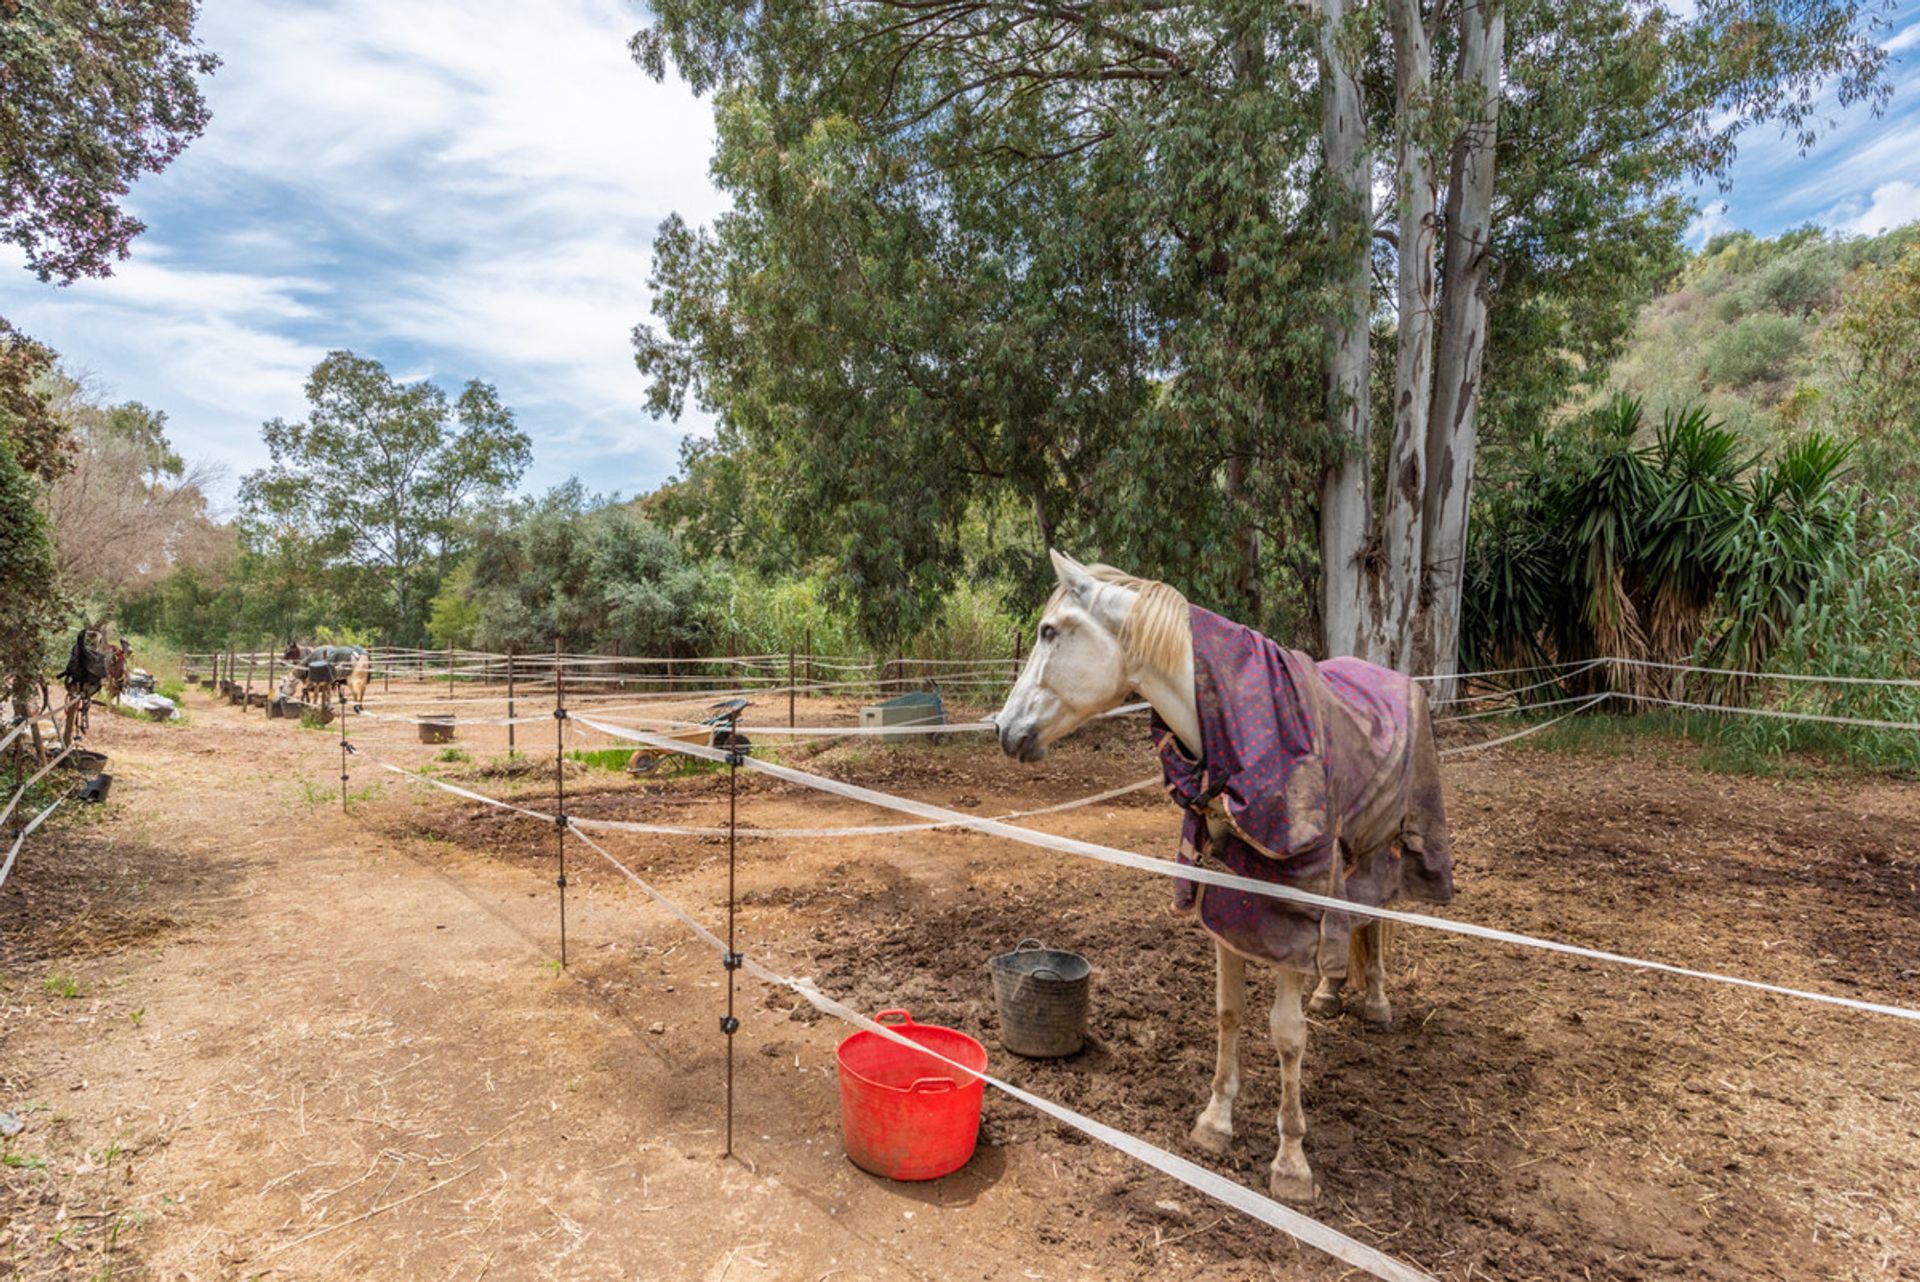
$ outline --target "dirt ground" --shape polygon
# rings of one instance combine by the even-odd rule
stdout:
[[[707,949],[582,845],[568,843],[568,969],[559,969],[555,830],[382,773],[380,759],[550,809],[553,722],[518,728],[519,746],[548,754],[522,773],[495,771],[504,731],[463,727],[468,762],[438,762],[403,723],[355,721],[349,810],[339,806],[339,740],[194,694],[181,727],[96,717],[93,745],[112,754],[112,800],[34,837],[0,896],[0,1106],[25,1124],[0,1152],[0,1277],[124,1278],[1337,1279],[1342,1267],[990,1091],[975,1160],[945,1181],[894,1185],[854,1169],[841,1150],[833,1051],[846,1030],[783,991],[741,981],[735,1161],[722,1161],[725,975]],[[1309,1213],[1442,1279],[1920,1279],[1920,1028],[1900,1021],[1412,930],[1392,959],[1393,1030],[1367,1033],[1354,1016],[1315,1023],[1306,1060],[1307,1151],[1324,1191]],[[895,1005],[980,1038],[998,1074],[1259,1188],[1274,1151],[1279,1069],[1265,1038],[1248,1037],[1235,1150],[1208,1160],[1185,1139],[1212,1072],[1212,963],[1205,937],[1170,910],[1170,883],[960,832],[740,843],[741,948],[868,1011]],[[1637,746],[1630,756],[1574,756],[1515,745],[1447,762],[1460,894],[1447,915],[1677,963],[1920,1007],[1920,785],[1867,776],[1748,779],[1699,773],[1684,745]],[[1037,768],[1005,761],[976,736],[899,748],[849,740],[788,747],[785,761],[980,814],[1052,804],[1146,777],[1155,768],[1137,726],[1114,724],[1078,736]],[[1096,969],[1089,1046],[1063,1062],[1024,1061],[1002,1050],[985,962],[1029,934],[1086,953]],[[682,772],[644,781],[578,766],[566,781],[570,812],[673,824],[714,824],[726,813],[725,776]],[[621,833],[607,847],[711,926],[725,920],[724,840]],[[1154,790],[1026,823],[1150,853],[1170,854],[1176,817]],[[902,818],[743,775],[740,821],[755,828],[893,823]],[[851,719],[852,705],[814,702],[799,717]],[[576,723],[569,747],[607,742]],[[1256,969],[1253,1010],[1272,997]]]

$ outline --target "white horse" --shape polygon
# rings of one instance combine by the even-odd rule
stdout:
[[[1196,695],[1194,630],[1189,605],[1177,589],[1102,566],[1084,566],[1056,551],[1051,555],[1060,585],[1046,608],[1030,658],[995,722],[1003,751],[1024,762],[1039,762],[1049,746],[1082,724],[1138,695],[1147,700],[1195,763],[1203,754],[1202,714]],[[1334,663],[1367,669],[1406,690],[1408,740],[1397,788],[1378,788],[1358,821],[1335,827],[1335,876],[1345,860],[1344,885],[1370,889],[1350,896],[1356,902],[1389,899],[1400,890],[1400,846],[1430,847],[1444,873],[1445,895],[1452,893],[1443,816],[1439,809],[1437,762],[1424,693],[1406,678],[1346,659]],[[1301,1102],[1301,1070],[1308,1033],[1301,997],[1318,970],[1320,982],[1311,1007],[1316,1015],[1339,1012],[1343,977],[1316,963],[1312,970],[1283,965],[1268,1026],[1282,1066],[1282,1100],[1278,1118],[1279,1150],[1271,1166],[1269,1184],[1274,1197],[1291,1201],[1309,1201],[1318,1193],[1303,1148],[1305,1120]],[[1232,1145],[1232,1109],[1241,1084],[1238,1044],[1244,1016],[1246,955],[1216,935],[1218,1050],[1210,1097],[1190,1131],[1196,1145],[1221,1155]],[[1387,1024],[1392,1012],[1385,988],[1386,933],[1374,918],[1351,928],[1348,972],[1365,972],[1364,1018],[1371,1024]],[[1209,802],[1205,825],[1214,838],[1236,826],[1221,797]],[[1366,739],[1329,740],[1328,751],[1365,752]],[[1336,708],[1326,719],[1340,721],[1345,714]]]

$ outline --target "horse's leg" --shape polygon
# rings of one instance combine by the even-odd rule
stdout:
[[[1366,990],[1362,1013],[1363,1021],[1370,1026],[1383,1029],[1392,1025],[1392,1008],[1385,989],[1386,955],[1390,933],[1389,922],[1374,919],[1354,929],[1353,935],[1358,944],[1358,951],[1363,952]]]
[[[1193,1126],[1190,1136],[1199,1147],[1216,1154],[1223,1154],[1230,1148],[1232,1137],[1232,1107],[1240,1086],[1239,1038],[1244,1018],[1246,960],[1216,940],[1217,977],[1216,994],[1218,1029],[1217,1061],[1209,1102]]]
[[[1316,1017],[1329,1018],[1338,1016],[1342,1009],[1342,994],[1345,978],[1328,975],[1321,978],[1308,1002],[1307,1011]]]
[[[1270,1191],[1276,1199],[1294,1202],[1312,1201],[1317,1192],[1303,1149],[1305,1122],[1301,1099],[1302,1067],[1307,1038],[1307,1025],[1301,1006],[1306,976],[1297,972],[1282,970],[1271,1018],[1271,1033],[1282,1066],[1282,1099],[1278,1118],[1279,1148],[1270,1170]]]

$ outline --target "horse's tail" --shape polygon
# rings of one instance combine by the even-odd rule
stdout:
[[[1349,967],[1347,973],[1349,977],[1365,976],[1374,948],[1375,930],[1367,928],[1373,923],[1363,922],[1355,925],[1349,934]],[[1390,961],[1390,949],[1394,923],[1387,921],[1378,921],[1378,938],[1381,963],[1385,967]]]
[[[357,705],[363,702],[365,692],[370,680],[371,666],[370,655],[364,651],[357,653],[346,677],[346,686],[351,702]]]

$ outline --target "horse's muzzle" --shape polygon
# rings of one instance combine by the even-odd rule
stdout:
[[[1025,763],[1034,763],[1043,759],[1046,750],[1041,743],[1037,727],[1030,725],[1018,731],[1006,726],[998,726],[1000,746],[1005,754]]]

